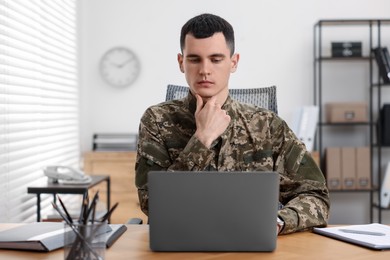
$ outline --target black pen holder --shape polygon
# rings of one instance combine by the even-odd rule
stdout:
[[[64,259],[67,260],[103,260],[105,256],[106,244],[106,237],[108,226],[107,222],[98,222],[93,224],[91,223],[87,224],[83,224],[75,223],[71,225],[65,224],[64,241],[65,242],[64,249]]]

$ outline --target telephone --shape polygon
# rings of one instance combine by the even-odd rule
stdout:
[[[44,173],[48,178],[48,182],[52,183],[71,184],[87,184],[91,183],[92,180],[90,176],[86,175],[81,171],[68,166],[48,166],[43,169]]]

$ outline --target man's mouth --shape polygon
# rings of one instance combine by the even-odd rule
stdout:
[[[213,82],[205,80],[201,80],[203,81],[198,81],[198,85],[202,86],[207,87],[213,84]]]

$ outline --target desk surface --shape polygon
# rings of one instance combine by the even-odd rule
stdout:
[[[68,184],[50,183],[46,183],[40,186],[28,187],[28,193],[32,193],[36,194],[43,193],[59,193],[80,194],[85,193],[89,189],[100,183],[104,181],[109,181],[110,176],[91,176],[92,180],[91,183],[87,184]]]
[[[309,232],[303,232],[286,235],[278,237],[277,248],[273,253],[242,253],[220,252],[178,253],[172,253],[168,252],[162,253],[151,252],[149,248],[148,225],[128,225],[128,229],[115,243],[112,247],[106,250],[105,260],[136,259],[211,259],[261,259],[300,259],[314,259],[318,260],[323,259],[351,259],[355,260],[364,259],[373,259],[378,260],[383,259],[390,260],[390,251],[377,251],[339,241]],[[60,249],[55,251],[47,253],[28,252],[8,250],[0,250],[0,260],[33,259],[44,259],[46,260],[63,259],[63,250]],[[18,224],[0,224],[0,230],[4,230]]]

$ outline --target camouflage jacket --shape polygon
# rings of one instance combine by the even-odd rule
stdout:
[[[196,107],[196,100],[190,93],[185,99],[169,101],[148,108],[142,117],[140,123],[136,165],[136,184],[142,211],[148,216],[148,195],[147,172],[151,170],[173,171],[178,170],[203,171],[213,170],[222,171],[277,171],[280,175],[280,192],[279,201],[285,206],[278,211],[278,216],[285,221],[285,225],[281,233],[285,234],[310,228],[314,226],[325,226],[327,223],[329,207],[329,194],[323,174],[307,151],[303,143],[299,141],[287,124],[274,113],[258,107],[237,102],[228,97],[223,107],[229,114],[232,119],[228,127],[220,137],[214,141],[210,149],[206,148],[194,135],[196,128],[194,114]]]

